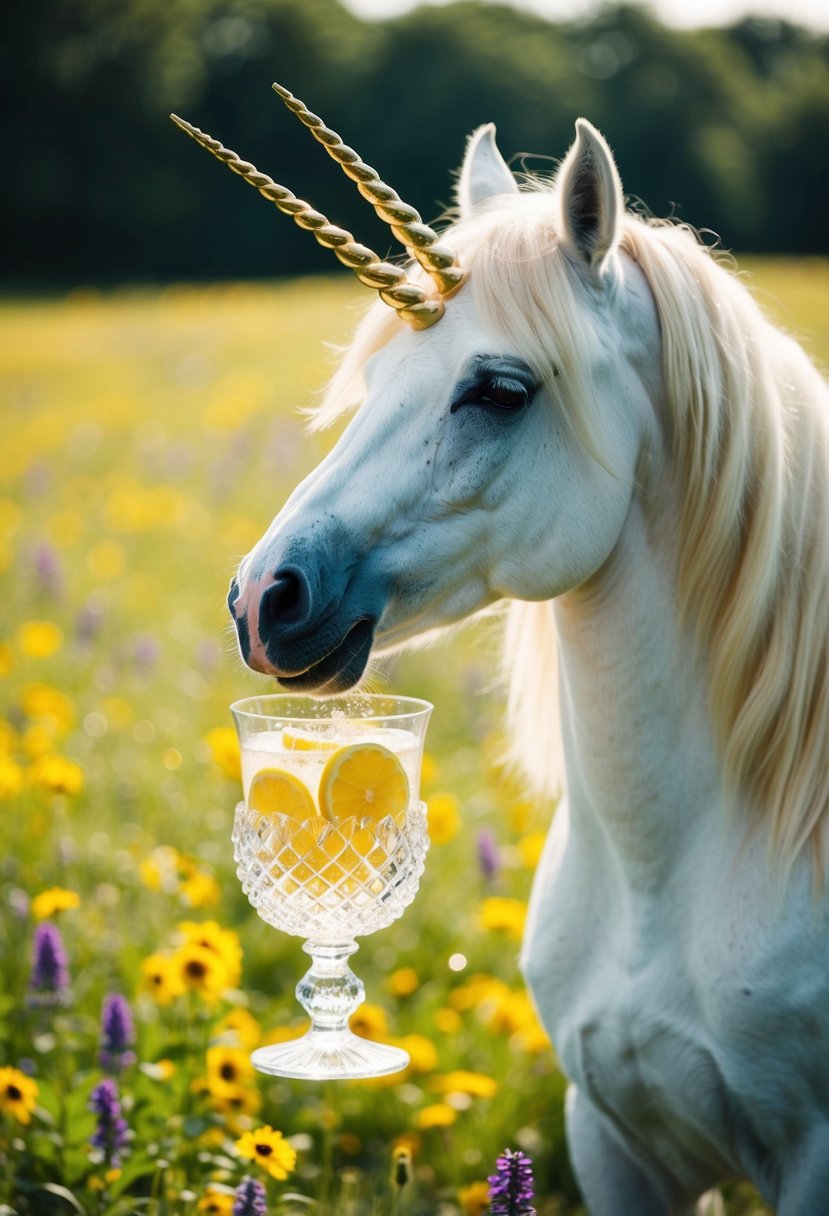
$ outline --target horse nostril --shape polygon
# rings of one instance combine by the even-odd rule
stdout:
[[[232,617],[235,619],[236,617],[234,605],[240,594],[240,588],[237,580],[235,577],[231,579],[229,591],[227,598],[228,608]]]
[[[276,571],[275,582],[263,593],[260,603],[259,617],[260,633],[267,632],[269,627],[298,623],[304,620],[309,613],[311,602],[310,590],[307,581],[300,571],[289,567]]]

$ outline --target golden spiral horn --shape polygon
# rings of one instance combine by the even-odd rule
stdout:
[[[220,142],[176,115],[170,114],[171,120],[196,142],[238,175],[302,228],[312,232],[319,244],[332,250],[341,263],[351,269],[363,284],[379,291],[381,298],[396,311],[402,320],[417,330],[427,328],[440,319],[444,312],[443,302],[429,298],[420,286],[409,281],[403,269],[383,260],[372,250],[356,242],[350,232],[330,223],[327,218],[304,201],[225,147]]]
[[[344,144],[340,136],[329,128],[298,99],[282,86],[274,82],[272,87],[286,105],[311,132],[351,180],[355,181],[361,194],[371,203],[379,217],[389,224],[395,236],[430,275],[444,297],[454,293],[466,276],[453,250],[441,242],[437,233],[423,221],[416,209],[401,200],[395,190],[380,180],[378,173],[361,159],[355,150]]]

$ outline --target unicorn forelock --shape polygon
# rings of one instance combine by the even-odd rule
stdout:
[[[819,726],[829,720],[829,432],[829,414],[820,376],[800,349],[766,320],[748,290],[686,226],[627,214],[623,224],[620,248],[638,263],[650,287],[661,327],[668,474],[681,484],[678,567],[679,609],[708,663],[711,705],[727,790],[769,820],[775,854],[786,871],[804,848],[824,866],[822,823],[829,806],[829,752]],[[612,469],[613,453],[603,451],[590,386],[590,367],[600,355],[600,336],[590,327],[581,277],[559,248],[550,183],[540,181],[519,194],[493,200],[449,233],[484,317],[542,377],[555,376],[565,418],[598,461]],[[513,601],[507,609],[503,666],[509,686],[508,715],[515,727],[516,755],[537,785],[550,790],[562,784],[556,696],[549,695],[557,674],[554,623],[549,605]],[[362,365],[401,328],[388,311],[374,306],[364,319],[314,418],[314,426],[324,426],[363,397]]]

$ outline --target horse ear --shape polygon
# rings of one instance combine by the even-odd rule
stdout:
[[[469,137],[457,188],[457,198],[462,218],[470,218],[489,198],[516,193],[518,185],[495,143],[495,125],[490,123],[477,128]]]
[[[560,208],[561,237],[564,248],[598,274],[602,274],[619,238],[624,206],[622,184],[609,147],[602,135],[585,119],[579,118],[576,123],[576,139],[561,166],[557,179]]]

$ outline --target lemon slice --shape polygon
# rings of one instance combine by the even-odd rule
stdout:
[[[248,807],[262,814],[281,814],[300,820],[312,818],[317,814],[311,794],[306,786],[290,772],[276,768],[265,768],[256,773],[251,783],[248,794]]]
[[[305,731],[295,728],[284,728],[282,734],[282,742],[285,749],[300,751],[333,751],[338,746],[336,742],[309,731]]]
[[[375,742],[363,742],[340,747],[327,761],[320,780],[319,795],[320,811],[335,823],[352,816],[358,819],[371,818],[378,821],[386,816],[395,816],[406,811],[409,795],[409,783],[404,769],[397,755],[389,749]]]

